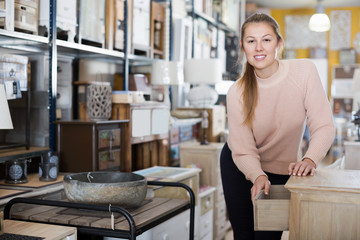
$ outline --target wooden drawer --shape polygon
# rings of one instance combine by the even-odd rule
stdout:
[[[200,218],[200,238],[202,239],[206,234],[214,232],[213,231],[213,211],[208,211],[204,216],[203,214]],[[212,237],[212,234],[211,235]]]
[[[120,153],[120,149],[113,149],[115,150],[111,150],[103,151],[99,152],[99,156],[98,160],[99,164],[99,170],[105,170],[113,168],[119,168],[120,166],[120,159],[121,161]]]
[[[219,185],[215,188],[217,188],[215,192],[215,196],[214,201],[216,203],[224,201],[224,197],[223,188],[221,184],[219,187]]]
[[[152,234],[151,239],[162,239],[181,240],[186,239],[187,236],[189,236],[189,226],[190,222],[189,217],[189,210],[187,210],[180,214],[179,214],[155,227],[152,230]]]
[[[214,239],[223,239],[226,234],[227,231],[230,227],[230,223],[225,217],[214,221]]]
[[[201,216],[205,214],[211,210],[213,209],[213,195],[211,195],[213,194],[209,195],[201,199]]]
[[[270,194],[266,196],[262,190],[255,198],[254,203],[254,230],[289,230],[289,216],[290,196],[290,192],[282,185],[272,185],[270,189]]]
[[[214,217],[215,222],[218,219],[226,218],[227,211],[226,207],[225,200],[219,202],[215,202]]]
[[[116,129],[107,129],[99,130],[98,137],[99,137],[98,148],[111,148],[115,146],[120,146],[120,136],[121,138],[120,132],[120,128]]]

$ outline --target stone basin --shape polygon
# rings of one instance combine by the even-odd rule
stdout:
[[[134,173],[124,172],[84,172],[65,175],[63,180],[64,190],[68,200],[72,202],[94,204],[110,204],[125,207],[136,207],[140,205],[145,198],[147,190],[147,182],[145,177]]]

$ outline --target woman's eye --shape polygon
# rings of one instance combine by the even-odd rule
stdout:
[[[253,40],[248,40],[248,43],[253,43],[255,41]]]
[[[272,40],[270,39],[264,39],[265,42],[270,42]]]

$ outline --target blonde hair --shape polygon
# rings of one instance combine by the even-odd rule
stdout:
[[[243,106],[245,114],[245,118],[243,124],[247,124],[248,126],[252,127],[252,122],[254,118],[254,114],[258,99],[257,82],[253,66],[246,61],[243,64],[243,70],[240,79],[239,84],[244,87],[243,92]],[[280,33],[279,27],[275,19],[268,15],[263,13],[256,13],[246,19],[241,29],[241,40],[242,44],[245,40],[243,39],[245,31],[247,27],[250,23],[266,23],[270,25],[273,29],[278,41],[281,41],[282,37]],[[283,52],[283,44],[277,54],[277,58],[282,58]],[[241,55],[237,61],[240,62]],[[243,43],[241,47],[243,50]]]

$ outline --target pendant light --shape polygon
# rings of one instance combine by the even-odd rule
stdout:
[[[315,14],[311,16],[309,23],[309,29],[312,31],[318,32],[322,32],[329,31],[331,24],[330,25],[330,20],[326,13],[325,14],[325,9],[323,5],[321,3],[322,0],[317,0],[318,3],[316,7],[316,12]]]

